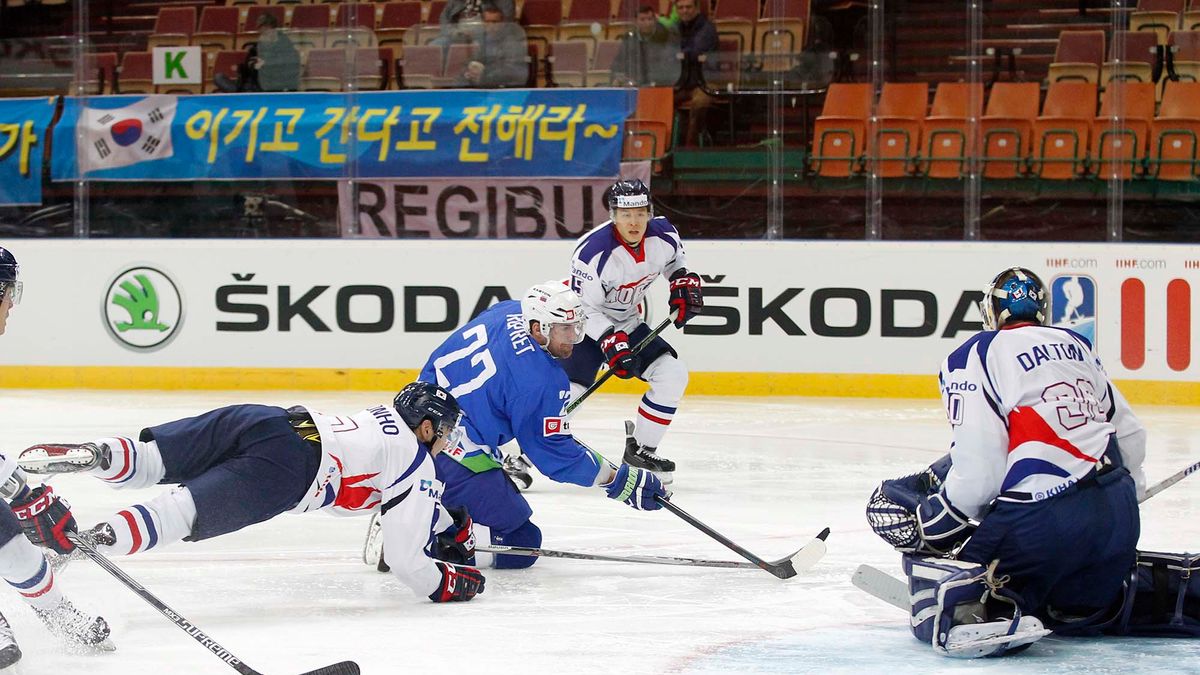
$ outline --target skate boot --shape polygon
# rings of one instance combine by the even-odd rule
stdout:
[[[116,534],[107,522],[103,522],[90,529],[78,532],[78,537],[95,548],[101,546],[113,546],[116,542]],[[56,574],[61,572],[71,561],[85,557],[84,552],[77,547],[67,553],[63,554],[50,550],[45,550],[45,556],[51,568]]]
[[[656,448],[639,445],[633,437],[634,423],[630,421],[625,421],[625,428],[627,436],[624,457],[624,462],[631,466],[649,471],[657,475],[664,485],[670,485],[673,481],[673,473],[675,469],[675,463],[656,454]]]
[[[522,454],[516,455],[505,455],[503,461],[502,467],[504,472],[510,477],[521,491],[528,490],[532,483],[532,477],[529,470],[532,466]]]
[[[6,668],[14,664],[19,661],[22,655],[21,651],[15,640],[14,632],[5,618],[0,613],[0,669]]]
[[[82,472],[97,467],[107,468],[111,461],[111,451],[106,444],[85,443],[81,444],[60,444],[52,443],[31,446],[20,453],[17,462],[22,469],[33,474],[56,474]]]
[[[384,560],[382,523],[380,514],[376,513],[371,518],[363,551],[362,558],[365,564],[375,567],[377,571],[385,573],[390,572],[390,567]]]
[[[91,650],[112,651],[116,649],[109,638],[110,630],[105,620],[101,617],[91,617],[76,608],[65,596],[58,605],[51,609],[34,609],[35,613],[53,634],[73,645]]]

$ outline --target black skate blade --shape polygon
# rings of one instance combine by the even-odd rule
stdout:
[[[361,670],[358,664],[353,661],[344,661],[300,674],[302,675],[360,675]]]

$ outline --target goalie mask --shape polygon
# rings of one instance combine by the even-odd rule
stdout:
[[[6,249],[0,247],[0,301],[11,288],[11,301],[13,305],[19,305],[21,298],[23,285],[19,278],[19,266],[14,255]]]
[[[416,430],[425,419],[430,421],[434,429],[435,438],[431,446],[439,439],[446,439],[445,448],[457,446],[462,434],[462,411],[455,398],[446,390],[432,383],[416,381],[405,386],[396,396],[393,402],[393,406],[409,429]]]
[[[530,322],[537,321],[540,325],[541,332],[548,339],[547,348],[551,337],[573,345],[580,343],[585,335],[585,327],[584,314],[580,298],[568,285],[565,281],[554,280],[538,284],[528,289],[521,302],[524,323],[528,330]]]
[[[1022,321],[1032,322],[1040,325],[1045,323],[1047,308],[1047,299],[1044,285],[1039,277],[1027,268],[1013,267],[1000,272],[984,290],[984,299],[979,303],[984,325],[987,330],[998,330],[1007,324]]]

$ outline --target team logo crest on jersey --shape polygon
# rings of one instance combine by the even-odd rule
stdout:
[[[544,436],[547,437],[558,435],[570,435],[569,422],[563,418],[557,417],[548,417],[544,419]]]
[[[1097,301],[1096,283],[1091,277],[1080,275],[1062,275],[1054,277],[1051,281],[1050,314],[1052,326],[1067,328],[1081,335],[1094,345],[1096,337]]]

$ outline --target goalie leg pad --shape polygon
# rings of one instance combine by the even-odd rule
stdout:
[[[1138,551],[1136,564],[1129,574],[1120,598],[1112,607],[1088,617],[1071,619],[1060,616],[1054,618],[1064,621],[1064,626],[1055,630],[1068,635],[1093,635],[1099,633],[1154,637],[1200,637],[1200,554],[1180,554]],[[1052,614],[1060,614],[1052,608]]]
[[[1002,588],[1002,580],[997,581],[992,570],[982,565],[950,559],[907,554],[903,556],[904,570],[909,579],[911,607],[910,628],[917,639],[930,645],[937,653],[958,658],[973,658],[1001,655],[1029,644],[1049,633],[1035,617],[1022,615],[1010,593]]]

